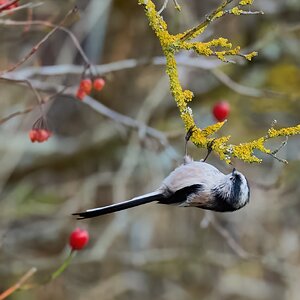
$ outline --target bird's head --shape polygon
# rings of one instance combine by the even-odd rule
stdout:
[[[249,202],[250,194],[250,189],[246,177],[240,172],[234,169],[230,174],[224,176],[220,182],[213,188],[213,194],[214,206],[213,210],[222,212],[227,211],[234,211],[239,209],[245,206]]]
[[[234,168],[232,172],[226,176],[226,181],[227,179],[228,186],[230,189],[228,196],[229,196],[229,201],[232,205],[234,208],[239,209],[246,205],[249,201],[250,195],[250,190],[248,182],[245,176]]]

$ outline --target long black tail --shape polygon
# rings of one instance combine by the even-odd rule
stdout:
[[[134,198],[130,200],[106,206],[87,210],[84,212],[74,213],[73,215],[79,216],[76,218],[78,219],[83,219],[96,217],[102,215],[108,214],[127,209],[137,206],[141,205],[155,201],[159,201],[165,198],[163,194],[157,192],[153,192],[153,193],[146,194],[142,196]]]

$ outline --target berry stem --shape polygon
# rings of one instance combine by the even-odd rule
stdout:
[[[68,256],[64,261],[60,267],[54,272],[51,275],[50,281],[55,279],[61,275],[66,269],[70,264],[72,260],[76,253],[76,251],[72,250],[71,250],[69,255]]]

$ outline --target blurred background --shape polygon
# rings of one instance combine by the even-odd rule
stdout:
[[[248,164],[234,160],[233,165],[248,177],[251,188],[251,200],[248,206],[234,213],[206,213],[199,209],[188,209],[150,204],[116,214],[78,222],[70,214],[85,209],[121,201],[154,190],[172,169],[181,163],[184,150],[184,128],[170,91],[163,64],[160,45],[150,28],[142,8],[135,1],[107,0],[56,1],[45,0],[41,6],[2,16],[0,20],[46,20],[57,24],[76,3],[80,12],[67,20],[66,25],[75,34],[87,55],[106,81],[105,88],[82,103],[67,93],[55,96],[44,105],[50,127],[54,134],[46,143],[32,144],[27,134],[40,115],[33,92],[24,85],[0,80],[0,252],[0,291],[7,289],[32,267],[36,267],[38,272],[27,282],[38,287],[17,291],[9,299],[123,299],[228,299],[232,300],[299,299],[300,257],[300,189],[299,184],[300,168],[299,137],[290,137],[287,146],[278,153],[278,157],[289,160],[287,166],[266,155],[257,154],[264,162],[260,164]],[[280,127],[300,124],[300,19],[300,2],[296,0],[261,0],[254,3],[252,10],[263,10],[266,14],[255,16],[226,16],[211,25],[202,37],[202,41],[221,36],[230,39],[234,45],[241,45],[244,53],[258,50],[259,54],[251,63],[240,61],[236,64],[227,64],[185,52],[178,55],[181,84],[196,94],[191,106],[199,126],[204,127],[214,123],[212,108],[217,101],[226,100],[230,105],[230,115],[220,134],[232,136],[231,143],[249,141],[265,135],[274,119]],[[14,79],[27,79],[38,89],[44,98],[53,95],[64,86],[75,87],[79,84],[82,69],[73,66],[83,66],[83,61],[72,41],[65,32],[57,31],[26,63],[8,75]],[[51,30],[44,26],[13,26],[1,22],[0,65],[3,71],[23,57]],[[211,11],[219,5],[220,1],[178,1],[183,11],[177,12],[171,0],[162,14],[172,33],[182,31],[199,23]],[[69,254],[68,238],[71,231],[78,226],[90,231],[89,245],[77,254],[69,268],[57,279],[48,284],[42,284]],[[232,169],[212,154],[207,161],[226,173]],[[207,152],[189,144],[189,153],[196,159],[202,159]],[[18,115],[4,122],[3,118],[35,106],[31,112]],[[267,144],[274,150],[283,140],[277,139]],[[152,135],[143,123],[155,129]],[[122,120],[123,116],[129,117],[127,127]],[[160,8],[164,1],[154,1]]]

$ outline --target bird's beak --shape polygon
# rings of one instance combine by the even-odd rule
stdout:
[[[232,177],[235,173],[236,169],[234,167],[232,171]]]

